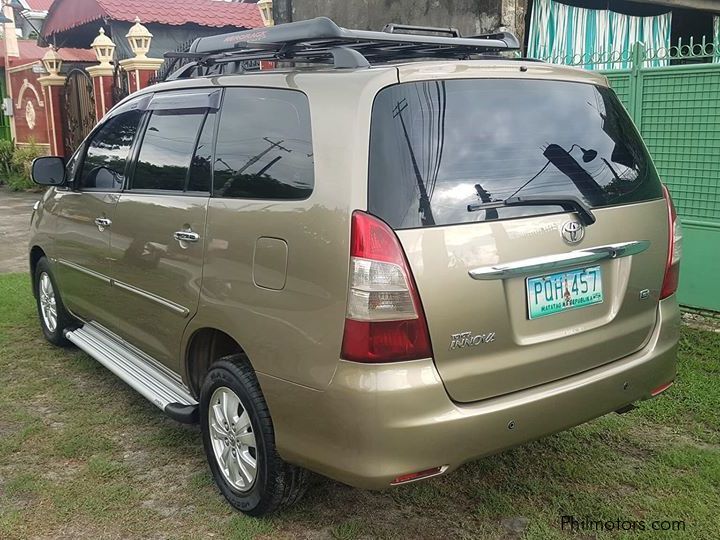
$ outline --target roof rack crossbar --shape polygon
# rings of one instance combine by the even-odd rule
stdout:
[[[333,63],[336,68],[358,68],[367,67],[372,63],[378,63],[426,57],[464,59],[474,55],[495,53],[519,49],[519,42],[513,34],[504,32],[463,38],[456,29],[449,29],[400,25],[388,25],[383,32],[348,30],[338,26],[328,18],[320,18],[284,24],[262,29],[243,31],[195,39],[188,52],[176,52],[166,53],[166,58],[181,58],[194,60],[171,75],[169,79],[187,78],[209,66],[221,63],[267,60]],[[401,31],[444,33],[451,35],[429,35],[414,33],[397,33]]]
[[[393,23],[389,23],[383,28],[383,32],[392,33],[399,33],[396,31],[405,32],[421,32],[442,33],[450,35],[457,38],[462,37],[458,29],[453,27],[446,28],[434,27],[418,26]]]

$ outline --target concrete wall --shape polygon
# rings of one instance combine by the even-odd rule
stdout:
[[[381,30],[386,23],[393,22],[398,23],[446,27],[450,26],[457,27],[463,35],[471,35],[496,31],[501,25],[517,33],[522,42],[524,27],[524,16],[528,0],[280,0],[274,0],[274,14],[276,24],[293,20],[302,20],[320,16],[327,16],[343,27],[372,30]]]
[[[7,70],[9,86],[7,95],[12,96],[13,110],[12,122],[14,126],[13,135],[18,146],[33,142],[49,150],[49,127],[46,109],[49,105],[46,92],[37,80],[41,74],[33,70],[36,65],[38,69],[43,66],[39,60],[24,65],[12,67]]]

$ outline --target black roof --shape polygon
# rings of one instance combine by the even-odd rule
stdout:
[[[233,71],[242,71],[242,64],[250,61],[269,60],[330,63],[339,68],[355,68],[366,67],[372,64],[421,58],[444,58],[465,59],[477,54],[496,54],[501,51],[518,50],[520,46],[516,37],[508,32],[468,37],[462,37],[456,29],[412,26],[388,24],[382,32],[372,31],[350,30],[340,27],[328,18],[320,17],[314,19],[284,24],[266,28],[242,31],[195,39],[187,52],[166,53],[165,57],[194,60],[168,78],[183,78],[212,73],[225,73]]]

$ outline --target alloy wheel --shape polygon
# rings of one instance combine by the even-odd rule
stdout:
[[[225,480],[236,490],[245,492],[251,489],[257,476],[257,449],[256,440],[248,412],[235,392],[226,387],[219,387],[213,392],[208,410],[208,421],[210,436],[215,458]]]
[[[58,318],[57,313],[57,307],[55,294],[51,279],[47,272],[42,272],[40,276],[38,291],[41,313],[44,323],[48,331],[52,333],[56,331]]]

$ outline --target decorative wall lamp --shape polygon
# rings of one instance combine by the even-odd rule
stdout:
[[[113,59],[114,51],[116,46],[109,37],[108,38],[105,34],[104,28],[101,27],[98,35],[91,44],[91,48],[95,50],[96,57],[102,67],[106,68],[111,67],[111,63]]]

